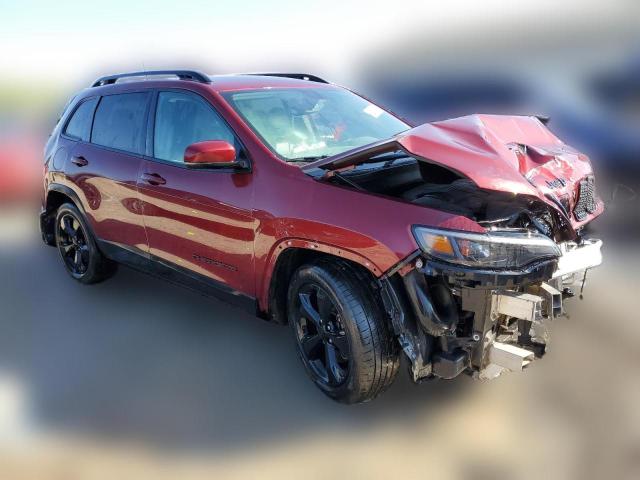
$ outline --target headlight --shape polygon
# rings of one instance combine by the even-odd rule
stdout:
[[[561,255],[559,248],[551,239],[541,234],[527,231],[491,231],[485,234],[458,232],[414,226],[413,233],[418,244],[424,252],[435,258],[449,262],[469,266],[477,266],[491,268],[516,268],[525,266],[535,261],[555,258]]]

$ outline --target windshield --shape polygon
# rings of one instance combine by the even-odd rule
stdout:
[[[405,123],[370,102],[347,90],[328,88],[294,88],[292,89],[266,89],[226,93],[225,97],[236,111],[248,122],[251,127],[266,143],[270,148],[286,161],[309,161],[338,154],[348,150],[391,137],[409,128]]]

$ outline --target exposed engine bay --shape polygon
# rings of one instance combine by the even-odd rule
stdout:
[[[495,227],[512,228],[532,228],[549,237],[562,236],[555,228],[564,225],[550,207],[536,198],[517,197],[505,192],[490,191],[481,189],[472,181],[436,164],[421,162],[401,152],[395,152],[389,155],[381,155],[374,159],[382,163],[367,164],[329,177],[331,182],[355,186],[364,191],[389,196],[419,205],[464,216],[473,220],[487,228]]]
[[[588,158],[560,141],[535,117],[472,116],[419,126],[394,138],[319,161],[302,168],[317,180],[461,216],[476,222],[486,233],[447,230],[427,225],[414,225],[412,232],[420,249],[377,279],[380,294],[399,342],[410,361],[414,381],[435,377],[452,378],[465,371],[485,380],[507,371],[518,371],[545,354],[550,322],[565,315],[564,301],[583,288],[588,270],[602,263],[601,241],[585,238],[583,227],[603,212],[604,206],[596,194],[593,173]]]

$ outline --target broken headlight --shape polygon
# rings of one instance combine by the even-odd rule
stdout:
[[[558,246],[549,238],[539,233],[520,230],[496,230],[481,234],[441,230],[418,226],[414,226],[413,233],[418,244],[425,253],[437,259],[467,266],[494,268],[517,268],[525,266],[533,262],[560,257],[561,253]]]

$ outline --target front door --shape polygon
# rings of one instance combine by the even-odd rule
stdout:
[[[198,95],[182,90],[158,91],[155,105],[152,159],[146,161],[138,182],[149,246],[149,253],[164,262],[196,273],[250,296],[255,296],[253,277],[253,251],[254,225],[252,213],[252,173],[240,173],[232,170],[196,169],[186,166],[183,160],[185,148],[192,143],[208,140],[224,140],[235,145],[238,155],[243,155],[242,148],[234,133],[208,101]]]

